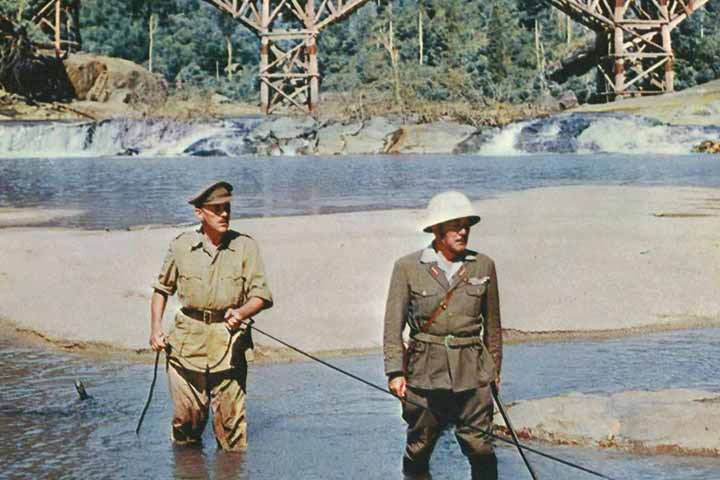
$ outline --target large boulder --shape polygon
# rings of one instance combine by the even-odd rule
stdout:
[[[167,89],[164,80],[141,66],[127,60],[91,54],[80,53],[70,55],[64,62],[65,68],[78,100],[87,100],[97,102],[106,102],[126,104],[143,107],[157,107],[163,104],[167,97]]]
[[[693,147],[692,150],[695,153],[705,153],[720,154],[720,141],[706,140]]]
[[[440,121],[435,123],[403,126],[394,137],[393,142],[388,149],[388,153],[425,154],[446,154],[451,153],[477,130],[471,126],[452,122]]]
[[[371,119],[355,134],[347,134],[344,136],[345,142],[345,154],[373,154],[386,153],[389,145],[394,135],[398,130],[398,125],[383,117],[376,117]]]
[[[259,155],[302,155],[311,153],[315,144],[315,137],[317,130],[317,125],[314,119],[306,116],[302,117],[279,117],[271,118],[254,128],[247,136],[247,145]]]
[[[317,137],[317,143],[315,153],[319,155],[338,155],[346,153],[346,146],[348,138],[355,135],[362,129],[362,123],[341,124],[343,123],[333,123],[318,130]]]

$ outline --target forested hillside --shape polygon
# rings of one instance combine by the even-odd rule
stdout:
[[[319,41],[323,92],[374,92],[394,97],[433,100],[521,102],[531,100],[546,92],[556,94],[565,89],[573,90],[581,101],[587,101],[595,89],[595,71],[576,76],[556,75],[561,61],[578,48],[593,44],[595,35],[539,0],[402,0],[391,2],[377,0],[367,4],[348,19],[322,32]],[[254,34],[227,15],[200,0],[130,0],[122,2],[97,0],[83,0],[81,26],[84,50],[129,59],[163,75],[171,86],[192,85],[215,90],[233,98],[256,98],[259,41]],[[680,89],[720,77],[720,1],[713,1],[674,32],[677,77],[676,88]],[[13,9],[12,5],[25,3],[0,0],[0,9]]]

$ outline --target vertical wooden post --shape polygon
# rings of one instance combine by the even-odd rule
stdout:
[[[306,0],[306,27],[309,32],[306,42],[308,61],[309,88],[308,101],[308,107],[311,114],[316,113],[319,100],[319,70],[317,52],[317,33],[315,30],[315,9],[314,0]]]
[[[55,52],[57,57],[60,58],[61,54],[61,8],[62,10],[61,0],[56,0],[55,5],[55,11],[54,34],[55,34],[54,39]]]
[[[270,96],[269,95],[269,87],[267,83],[270,79],[267,75],[267,70],[269,63],[270,41],[268,34],[269,33],[270,13],[270,0],[262,0],[261,23],[261,40],[260,63],[260,88],[261,110],[263,114],[267,115],[269,111]]]
[[[625,93],[625,62],[624,39],[623,31],[620,25],[624,17],[624,0],[616,0],[615,5],[613,18],[614,24],[614,30],[613,34],[614,42],[614,54],[615,58],[614,69],[614,87],[616,98],[621,98]]]
[[[424,64],[424,42],[423,15],[424,11],[423,7],[422,2],[419,2],[418,15],[418,32],[419,54],[419,64],[422,65]]]
[[[660,0],[660,12],[662,16],[662,24],[661,28],[662,44],[664,51],[667,56],[667,60],[665,64],[664,89],[667,92],[674,92],[674,67],[673,63],[674,57],[672,49],[671,36],[669,24],[670,18],[667,4],[669,0]]]

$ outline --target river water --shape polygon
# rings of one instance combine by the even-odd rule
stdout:
[[[560,155],[538,154],[534,155],[496,157],[475,155],[429,156],[264,157],[204,158],[117,157],[0,159],[0,207],[35,207],[80,210],[83,214],[54,221],[54,225],[85,228],[121,228],[142,224],[176,224],[195,221],[185,199],[202,186],[220,178],[229,180],[236,188],[233,216],[275,216],[406,207],[422,209],[433,194],[446,189],[459,189],[476,200],[504,192],[536,187],[584,184],[686,185],[720,186],[720,162],[711,156],[570,154]]]
[[[6,337],[0,338],[0,431],[1,478],[104,478],[327,479],[399,479],[404,429],[397,400],[311,362],[252,366],[249,375],[248,398],[250,448],[244,455],[218,452],[210,428],[206,429],[203,449],[174,448],[169,441],[170,400],[167,392],[164,370],[160,369],[158,384],[139,439],[133,432],[152,377],[152,365],[116,361],[100,362],[90,357],[29,345]],[[632,389],[696,388],[720,392],[720,386],[715,380],[720,357],[720,328],[656,334],[605,341],[534,343],[506,346],[503,392],[505,402],[578,392],[602,394]],[[618,479],[720,479],[720,458],[689,458],[669,456],[636,456],[615,451],[561,447],[534,443],[535,447]],[[469,470],[452,435],[447,433],[438,444],[431,466],[435,479],[467,479]],[[333,363],[377,384],[384,384],[380,355],[331,359]],[[530,454],[529,458],[542,479],[589,479],[594,477]],[[498,448],[500,479],[529,479],[516,452],[507,446]],[[72,384],[75,378],[81,378],[92,398],[81,402]]]
[[[403,444],[403,425],[396,401],[312,363],[252,366],[249,382],[250,449],[243,455],[218,453],[208,428],[203,449],[174,449],[169,440],[170,403],[162,374],[140,440],[133,433],[152,375],[152,367],[141,363],[108,361],[30,346],[0,333],[0,478],[168,478],[311,479],[398,478]],[[200,186],[221,177],[236,184],[235,216],[268,216],[405,207],[421,208],[433,193],[450,188],[460,189],[477,199],[524,188],[581,184],[720,186],[720,161],[706,156],[536,154],[531,156],[274,157],[200,158],[8,158],[0,160],[0,207],[38,207],[82,210],[83,214],[55,221],[53,225],[81,228],[121,228],[141,224],[177,224],[194,220],[184,198]],[[698,388],[720,392],[716,377],[720,356],[720,329],[649,335],[602,342],[534,343],[507,347],[503,390],[506,402],[575,392],[608,393],[631,389]],[[622,452],[538,445],[549,452],[619,479],[720,479],[720,459],[629,455]],[[438,445],[432,467],[436,479],[467,478],[468,468],[452,436],[447,434]],[[380,356],[337,358],[334,363],[378,384],[384,383]],[[593,477],[530,455],[536,469],[543,479],[580,479]],[[499,447],[501,479],[529,479],[515,451]],[[82,378],[93,398],[80,403],[72,385],[75,378]]]

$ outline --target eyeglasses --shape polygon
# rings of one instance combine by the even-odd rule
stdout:
[[[214,214],[219,216],[224,212],[230,213],[231,209],[230,203],[225,203],[221,204],[207,204],[202,206],[201,208]]]

